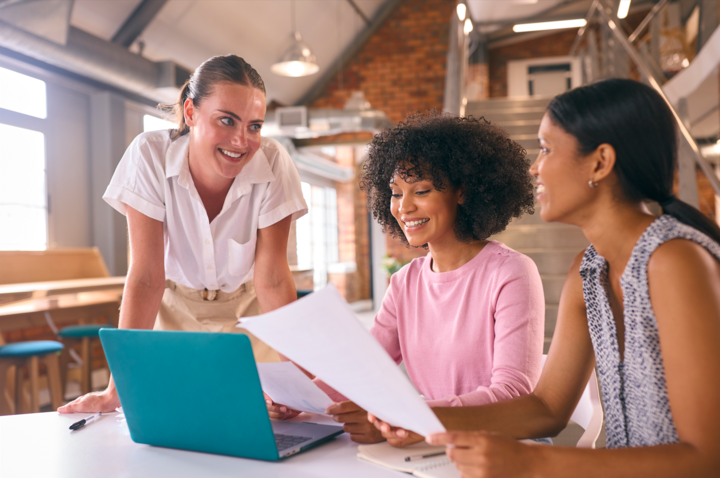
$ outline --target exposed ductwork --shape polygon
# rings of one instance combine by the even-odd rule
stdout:
[[[190,75],[190,71],[173,62],[154,62],[130,52],[121,45],[109,42],[81,30],[68,26],[66,45],[62,45],[15,27],[0,20],[0,46],[58,67],[140,95],[155,101],[166,102],[175,100],[179,88]]]

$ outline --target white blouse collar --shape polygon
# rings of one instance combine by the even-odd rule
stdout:
[[[250,161],[242,170],[233,183],[230,194],[240,196],[247,193],[251,189],[251,185],[257,183],[267,183],[273,181],[275,177],[264,151],[265,141],[263,140],[261,146]],[[182,186],[187,188],[190,182],[189,159],[188,151],[189,149],[189,135],[186,134],[171,142],[166,154],[166,178],[170,178],[174,176],[178,176],[178,183]]]

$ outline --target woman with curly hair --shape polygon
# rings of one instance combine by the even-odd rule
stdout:
[[[409,246],[427,248],[427,256],[415,259],[392,276],[389,289],[370,331],[397,363],[403,362],[413,383],[432,406],[463,406],[493,403],[531,393],[540,375],[544,327],[544,301],[541,280],[535,264],[527,257],[488,237],[505,229],[511,219],[533,210],[533,188],[525,151],[501,130],[483,119],[453,117],[437,113],[412,116],[392,129],[375,136],[370,146],[360,186],[368,193],[368,204],[374,216],[387,232]],[[356,405],[326,389],[337,403],[328,410],[356,442],[382,441],[381,433],[367,420],[367,414]],[[422,437],[415,435],[401,439],[390,438],[391,443],[421,441]]]

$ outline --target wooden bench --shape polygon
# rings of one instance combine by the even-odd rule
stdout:
[[[98,248],[80,248],[76,249],[55,249],[43,251],[0,251],[0,332],[39,326],[50,325],[56,333],[55,323],[66,325],[91,323],[103,315],[110,323],[117,324],[119,302],[124,284],[124,277],[111,278]],[[5,397],[15,396],[15,383],[19,383],[15,376],[15,368],[11,367],[7,372]],[[83,388],[87,387],[91,359],[88,345],[83,343],[84,372],[82,376]],[[64,384],[67,367],[61,367]],[[5,342],[0,333],[0,346]]]

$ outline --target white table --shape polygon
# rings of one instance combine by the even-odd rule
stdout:
[[[81,430],[71,433],[68,429],[69,425],[89,414],[60,415],[55,412],[0,417],[0,477],[7,478],[65,477],[72,478],[98,477],[157,478],[211,477],[344,478],[400,478],[409,476],[356,458],[357,444],[352,442],[348,434],[343,434],[332,441],[279,462],[270,462],[141,445],[132,441],[125,421],[115,413],[108,414]],[[298,419],[326,424],[335,423],[328,417],[302,414]]]

